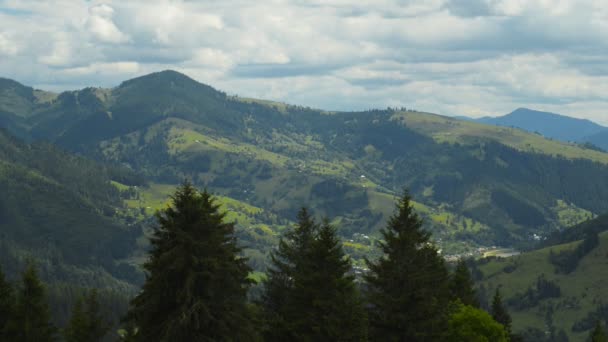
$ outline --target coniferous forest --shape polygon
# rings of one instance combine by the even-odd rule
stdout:
[[[171,206],[156,213],[157,223],[150,239],[151,248],[145,265],[146,279],[141,290],[131,301],[127,312],[117,324],[104,315],[103,303],[94,289],[85,293],[74,303],[68,323],[60,329],[52,323],[45,285],[40,281],[34,264],[28,264],[18,284],[11,284],[0,272],[0,304],[2,341],[102,341],[110,336],[123,341],[437,341],[507,341],[511,338],[509,313],[504,309],[497,293],[490,313],[480,309],[469,270],[463,260],[451,273],[422,225],[422,221],[412,208],[410,196],[406,191],[398,203],[395,212],[382,232],[384,240],[381,244],[383,254],[378,260],[367,260],[369,271],[362,277],[356,277],[336,231],[327,218],[318,223],[305,207],[299,211],[297,224],[284,233],[272,255],[268,276],[261,281],[261,295],[255,296],[251,292],[254,282],[249,276],[251,270],[238,245],[233,223],[227,221],[213,195],[186,182],[171,196]]]
[[[608,246],[608,155],[596,147],[557,141],[510,127],[499,127],[402,108],[353,112],[334,112],[228,95],[174,71],[164,71],[129,80],[112,89],[90,88],[60,93],[43,92],[6,79],[0,79],[0,338],[4,341],[580,341],[604,339],[608,312],[605,264]]]

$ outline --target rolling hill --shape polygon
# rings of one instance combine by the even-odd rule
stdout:
[[[258,280],[265,270],[268,252],[276,245],[279,234],[293,223],[298,208],[308,205],[318,217],[328,216],[336,226],[356,266],[364,267],[363,257],[376,257],[377,233],[394,210],[395,197],[407,187],[416,201],[414,205],[445,256],[478,255],[496,246],[527,250],[544,240],[545,247],[507,259],[489,259],[478,264],[476,273],[486,297],[499,286],[508,300],[517,330],[533,327],[561,328],[575,340],[585,336],[589,319],[608,311],[602,304],[603,289],[598,284],[608,246],[607,233],[600,234],[600,244],[580,260],[574,272],[556,274],[555,255],[578,247],[589,231],[602,232],[608,209],[608,154],[576,143],[561,142],[511,127],[503,127],[411,110],[386,109],[357,112],[332,112],[262,100],[230,96],[171,70],[131,79],[112,89],[90,88],[56,94],[37,90],[3,78],[0,83],[0,126],[7,131],[0,131],[0,182],[7,191],[0,193],[0,259],[10,275],[18,272],[27,258],[33,257],[41,263],[43,276],[61,286],[65,283],[103,287],[131,294],[143,276],[137,269],[144,259],[152,213],[167,205],[169,196],[185,177],[215,193],[229,219],[237,222],[237,234]],[[559,298],[551,290],[552,283],[561,289]],[[553,295],[539,298],[539,288]]]
[[[604,283],[608,273],[607,263],[608,247],[608,216],[604,215],[594,220],[589,221],[554,235],[552,239],[543,242],[543,248],[512,257],[482,259],[476,269],[482,295],[489,300],[495,289],[499,288],[508,305],[516,331],[525,332],[531,336],[539,336],[538,340],[550,340],[550,331],[556,333],[561,329],[569,336],[571,341],[585,341],[597,320],[606,321],[608,317],[608,307],[605,300],[608,293]],[[552,260],[561,253],[574,250],[583,243],[582,239],[594,233],[599,235],[599,245],[586,252],[578,262],[577,266],[568,272],[561,271]]]
[[[340,233],[351,245],[351,253],[371,251],[375,234],[393,210],[394,196],[407,186],[418,202],[417,206],[446,254],[469,252],[480,246],[498,245],[523,248],[531,245],[533,236],[544,236],[608,210],[608,154],[517,130],[454,119],[427,113],[392,109],[357,112],[331,112],[267,101],[230,96],[173,71],[164,71],[129,80],[112,89],[89,88],[58,94],[39,92],[45,96],[31,96],[31,88],[10,83],[15,90],[0,99],[7,109],[0,113],[0,123],[19,117],[18,125],[5,125],[6,129],[34,140],[46,140],[100,162],[121,165],[145,176],[150,183],[148,188],[116,184],[133,195],[124,201],[132,212],[149,213],[153,206],[140,198],[155,198],[159,204],[172,187],[187,178],[238,205],[233,210],[237,213],[244,208],[258,208],[239,213],[239,224],[247,240],[258,250],[276,240],[276,234],[293,219],[298,207],[309,206],[320,216],[327,215],[340,227]]]

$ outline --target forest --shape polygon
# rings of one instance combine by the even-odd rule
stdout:
[[[368,269],[360,276],[355,275],[334,227],[327,219],[317,221],[305,207],[299,211],[296,225],[284,233],[271,257],[271,265],[265,278],[254,280],[236,239],[234,223],[227,222],[214,197],[205,190],[200,191],[187,182],[175,190],[170,206],[156,213],[157,225],[150,239],[151,245],[145,265],[146,279],[141,290],[130,302],[127,312],[117,321],[103,297],[94,289],[82,291],[72,308],[70,316],[64,326],[58,328],[53,321],[46,287],[40,280],[34,263],[27,264],[17,284],[9,282],[0,273],[1,340],[14,341],[101,341],[112,338],[123,341],[313,341],[510,341],[522,338],[511,333],[511,319],[497,290],[490,308],[481,308],[469,269],[463,259],[450,271],[430,239],[430,233],[423,229],[421,220],[412,207],[410,195],[405,191],[382,233],[381,258],[367,261]],[[258,293],[251,291],[258,280],[261,286]]]
[[[0,261],[4,298],[4,340],[22,331],[21,340],[284,340],[291,340],[534,341],[586,340],[592,333],[602,337],[607,315],[604,289],[597,286],[607,245],[605,236],[608,207],[608,155],[579,145],[555,141],[511,128],[495,127],[402,108],[348,112],[329,112],[306,107],[231,96],[170,70],[131,79],[112,89],[90,88],[36,97],[37,91],[13,81],[0,82],[0,186]],[[516,255],[502,258],[484,255],[505,249]]]

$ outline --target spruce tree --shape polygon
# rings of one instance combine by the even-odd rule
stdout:
[[[7,324],[12,316],[14,311],[15,305],[14,291],[12,286],[6,279],[2,269],[0,269],[0,341],[10,341],[10,336],[6,332]]]
[[[300,308],[299,315],[299,326],[295,327],[298,332],[308,340],[323,341],[360,341],[365,340],[367,335],[366,323],[366,317],[359,294],[354,282],[354,277],[349,274],[351,267],[351,261],[346,258],[334,227],[325,221],[312,245],[311,252],[301,273],[296,275],[293,297],[296,308]]]
[[[460,259],[453,273],[451,274],[449,282],[449,288],[452,300],[459,300],[462,304],[474,307],[479,309],[479,303],[472,278],[469,270],[464,259]]]
[[[492,301],[491,310],[491,314],[494,319],[505,327],[505,329],[510,336],[511,334],[511,327],[512,321],[511,317],[503,303],[502,300],[499,289],[496,289],[496,291]]]
[[[278,249],[271,254],[271,267],[267,270],[268,277],[264,284],[265,291],[262,297],[262,303],[265,321],[263,331],[265,340],[272,341],[294,340],[296,338],[293,317],[298,314],[298,309],[294,308],[292,295],[295,284],[296,276],[300,274],[307,263],[307,258],[310,253],[314,239],[320,227],[311,216],[306,208],[302,208],[298,213],[298,221],[296,227],[288,232],[280,239]]]
[[[381,231],[383,240],[380,244],[384,256],[375,262],[368,261],[369,272],[365,277],[368,287],[370,335],[380,341],[432,341],[440,339],[447,327],[448,313],[449,291],[447,287],[448,273],[443,260],[430,240],[430,233],[422,229],[422,221],[413,208],[407,190],[397,204],[397,211],[389,220],[386,228]]]
[[[608,342],[608,337],[606,334],[602,325],[599,321],[597,321],[595,326],[589,337],[591,342]]]
[[[239,256],[241,250],[237,245],[234,233],[234,224],[224,222],[225,213],[220,213],[214,197],[205,190],[201,194],[187,181],[172,196],[171,206],[157,213],[158,227],[154,230],[149,258],[144,267],[147,272],[147,279],[140,294],[133,299],[127,318],[137,329],[136,339],[140,341],[239,341],[252,339],[252,326],[246,301],[247,291],[252,282],[247,278],[250,271],[245,259]]]
[[[270,270],[264,297],[264,308],[268,319],[265,336],[267,340],[278,341],[290,340],[311,341],[365,341],[367,332],[365,314],[359,294],[354,282],[354,277],[349,274],[351,267],[350,260],[346,258],[334,227],[326,221],[321,225],[316,224],[306,209],[302,209],[298,216],[298,224],[295,229],[287,233],[281,240],[278,251],[272,255],[273,266]]]
[[[71,316],[67,326],[64,331],[64,337],[67,342],[90,342],[101,341],[108,331],[111,326],[102,316],[96,290],[91,290],[88,294],[78,299],[73,308]]]
[[[14,312],[11,318],[7,324],[7,336],[11,336],[11,341],[20,342],[40,342],[55,341],[57,330],[51,322],[51,316],[45,287],[38,277],[35,267],[31,262],[22,274],[22,284],[18,291],[16,304]]]

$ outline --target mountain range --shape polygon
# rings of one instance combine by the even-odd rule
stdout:
[[[344,236],[355,234],[374,234],[393,210],[389,203],[405,186],[414,194],[430,226],[448,251],[474,245],[525,245],[532,233],[542,235],[608,210],[608,205],[600,200],[608,196],[608,182],[601,175],[607,170],[608,154],[550,140],[509,128],[500,128],[414,111],[380,110],[361,112],[330,112],[285,104],[229,96],[177,72],[165,71],[126,81],[112,89],[90,88],[56,94],[35,90],[10,80],[0,82],[0,120],[11,133],[28,141],[48,141],[64,149],[106,164],[121,165],[146,178],[151,187],[139,190],[141,198],[152,197],[146,193],[188,178],[229,198],[253,206],[275,220],[253,220],[259,223],[288,222],[302,204],[310,206],[320,215],[328,215],[338,223]]]
[[[525,108],[520,108],[506,115],[498,117],[485,117],[471,120],[478,122],[499,126],[520,128],[527,131],[537,133],[549,138],[566,142],[589,143],[605,150],[608,150],[608,127],[605,127],[586,119],[579,119],[558,114],[533,110]]]
[[[292,224],[299,207],[308,206],[319,217],[326,216],[335,224],[356,267],[364,267],[363,257],[376,257],[378,233],[394,210],[395,198],[407,188],[443,254],[454,257],[479,253],[495,246],[524,250],[534,248],[537,242],[608,211],[608,154],[592,145],[581,144],[579,137],[603,136],[603,127],[586,121],[521,109],[495,122],[477,122],[411,110],[388,109],[353,112],[333,112],[263,100],[231,96],[174,71],[164,71],[129,80],[113,88],[93,88],[55,93],[37,90],[9,79],[0,79],[0,167],[0,181],[10,190],[0,194],[2,242],[13,247],[4,260],[22,260],[29,255],[44,260],[49,278],[77,281],[132,291],[143,278],[140,268],[154,211],[167,205],[169,195],[184,178],[215,193],[229,220],[237,222],[237,234],[258,277],[264,271],[269,251],[273,249],[281,232]],[[557,129],[569,125],[568,133]]]

